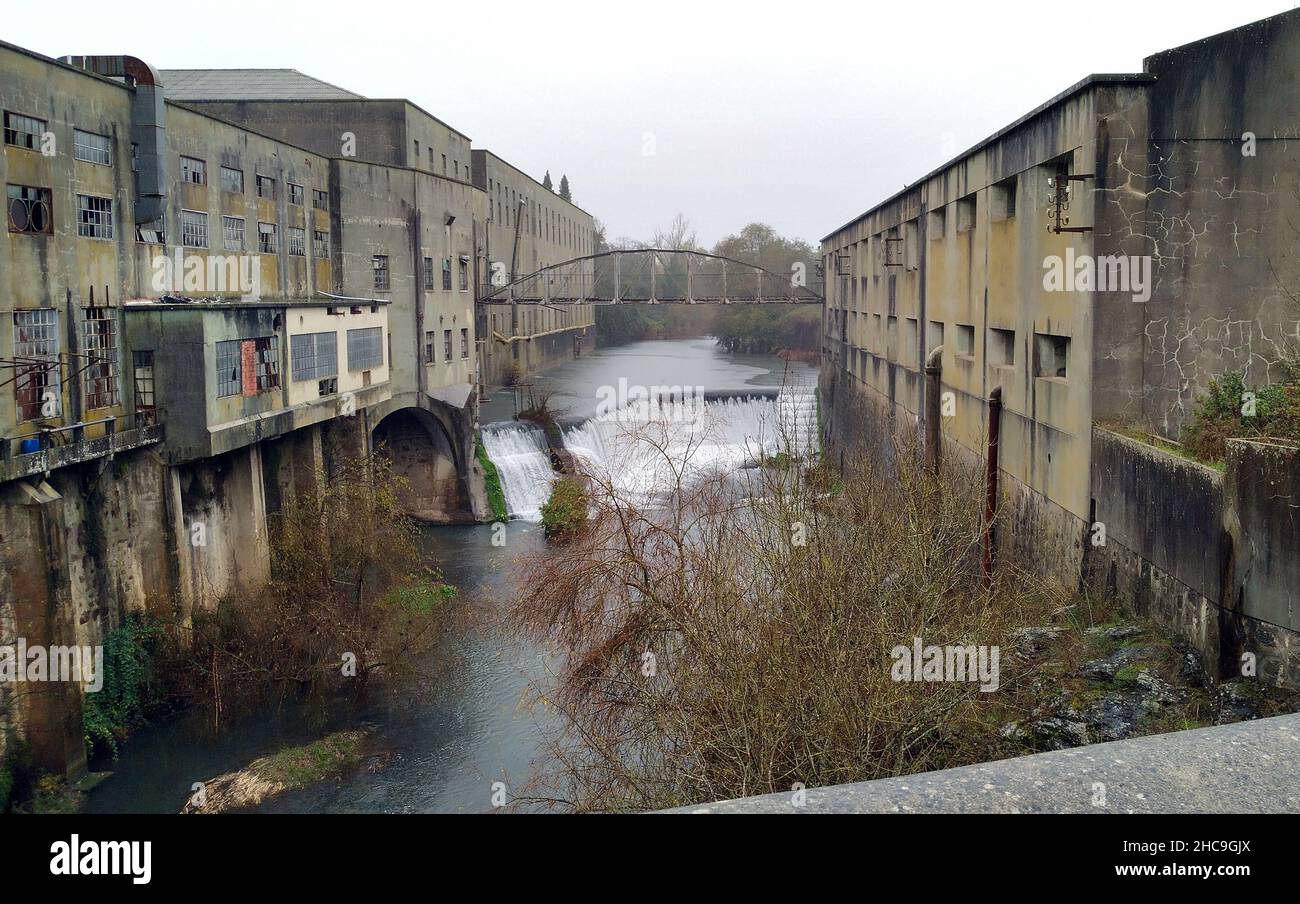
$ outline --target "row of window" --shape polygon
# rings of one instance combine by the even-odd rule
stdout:
[[[193,184],[203,185],[207,183],[207,173],[206,160],[182,155],[180,159],[182,181]],[[223,192],[243,195],[245,188],[244,172],[240,169],[221,165],[220,170],[220,184]],[[278,184],[276,178],[255,173],[255,193],[257,197],[269,200],[276,200],[278,196]],[[286,182],[288,204],[302,207],[305,202],[305,187],[298,183]],[[314,209],[329,210],[329,196],[327,191],[312,189],[312,205]]]
[[[433,291],[435,287],[434,270],[434,259],[426,256],[423,260],[423,287],[426,292]],[[452,267],[452,258],[446,257],[442,259],[441,272],[441,286],[444,291],[451,291],[453,286]],[[459,257],[459,291],[469,291],[469,258],[463,255]]]
[[[182,210],[182,243],[184,247],[209,248],[208,214],[198,211]],[[222,215],[222,250],[233,251],[244,251],[246,246],[246,220],[240,217]],[[279,227],[275,224],[258,221],[257,247],[258,253],[275,254],[279,249]],[[293,257],[306,257],[306,229],[299,227],[289,227],[285,230],[287,253]],[[319,259],[328,258],[330,245],[328,231],[313,230],[313,256]]]
[[[45,137],[50,134],[47,120],[10,111],[3,111],[3,138],[6,145],[40,152],[44,151]],[[78,160],[104,166],[112,166],[112,142],[109,136],[74,128],[74,157]]]
[[[581,253],[590,253],[592,248],[590,231],[571,219],[525,196],[527,205],[523,213],[522,226],[532,235],[575,250]],[[488,178],[489,206],[489,222],[494,220],[507,228],[513,228],[518,217],[516,210],[519,200],[517,192],[498,181]]]
[[[1033,372],[1036,377],[1068,379],[1070,338],[1062,335],[1035,333]],[[1016,363],[1016,330],[990,327],[988,331],[985,353],[989,367],[1014,367]],[[954,323],[953,350],[957,358],[973,361],[976,355],[975,326],[971,324]],[[886,347],[898,347],[898,317],[871,314],[875,335],[885,337]],[[929,321],[925,347],[931,349],[945,345],[945,324],[941,321]],[[916,348],[919,324],[917,318],[905,318],[907,330],[903,348],[909,351]],[[847,338],[848,332],[847,312],[841,311],[839,320],[842,334]]]
[[[279,352],[278,336],[220,341],[216,343],[217,397],[226,397],[239,395],[250,396],[280,387]],[[337,333],[333,331],[292,335],[290,339],[290,357],[291,379],[296,382],[315,380],[324,384],[323,389],[336,390],[338,370]],[[349,372],[366,371],[382,366],[384,358],[382,326],[346,330],[347,358]]]
[[[462,163],[458,160],[451,161],[453,169],[449,171],[449,163],[447,154],[443,153],[441,157],[441,173],[446,176],[453,176],[457,179],[462,179]],[[426,146],[429,171],[436,171],[435,158],[435,149],[431,146]],[[414,142],[414,155],[417,167],[421,156],[421,147],[420,142],[417,138]],[[470,165],[466,162],[463,167],[463,180],[469,180],[471,175]]]
[[[23,310],[13,312],[14,382],[16,408],[19,422],[62,416],[59,312],[52,308]],[[115,309],[99,307],[82,308],[80,335],[81,348],[71,366],[71,372],[80,376],[86,410],[114,407],[120,403],[117,336]]]
[[[430,330],[425,332],[425,364],[437,364],[436,354],[437,330]],[[453,329],[444,329],[442,333],[443,363],[450,363],[454,360],[453,355]],[[470,350],[470,337],[468,328],[460,328],[460,356],[462,360],[469,358]]]
[[[52,193],[50,189],[33,186],[7,184],[6,191],[8,231],[15,233],[38,234],[48,235],[53,233],[53,212]],[[113,199],[90,195],[76,194],[78,235],[89,238],[114,239]]]
[[[12,112],[4,111],[4,140],[6,145],[38,151],[42,150],[42,139],[48,132],[48,121]],[[108,166],[112,166],[112,142],[109,136],[74,128],[74,155],[77,160]],[[207,184],[207,165],[204,159],[180,154],[180,174],[182,182],[199,185]],[[220,169],[220,183],[223,191],[236,194],[244,194],[244,174],[242,170],[222,165]],[[258,197],[274,201],[277,196],[277,180],[270,176],[255,173],[255,188]],[[305,188],[300,183],[286,182],[289,204],[303,206],[305,199]],[[312,206],[316,209],[329,210],[328,191],[312,190]]]

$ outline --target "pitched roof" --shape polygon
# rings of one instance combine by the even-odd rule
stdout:
[[[360,95],[302,73],[294,69],[164,69],[159,73],[167,97],[178,101],[361,99]]]

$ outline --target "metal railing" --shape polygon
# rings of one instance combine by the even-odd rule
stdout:
[[[111,457],[117,452],[160,441],[163,432],[155,409],[150,408],[119,416],[110,416],[59,427],[37,427],[26,432],[0,438],[0,479],[10,480],[101,457]]]

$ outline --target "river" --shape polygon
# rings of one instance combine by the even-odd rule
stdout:
[[[123,744],[112,775],[87,794],[86,812],[177,812],[195,783],[246,766],[252,759],[362,721],[375,725],[389,756],[384,769],[357,773],[273,798],[259,806],[260,812],[485,812],[492,808],[493,782],[503,782],[510,794],[522,788],[544,750],[543,738],[556,724],[544,707],[524,704],[528,687],[548,675],[549,653],[506,637],[494,625],[492,608],[509,597],[509,557],[544,544],[537,513],[552,478],[539,432],[513,421],[514,393],[505,389],[481,406],[486,445],[501,471],[512,516],[504,546],[493,545],[491,525],[425,528],[426,553],[480,610],[456,625],[433,651],[435,678],[417,691],[375,689],[365,701],[312,709],[284,706],[215,730],[201,713],[191,714],[142,730]],[[780,412],[796,411],[805,427],[812,424],[816,368],[785,362],[773,356],[726,354],[709,339],[644,342],[599,350],[586,357],[559,365],[534,379],[534,392],[552,392],[551,405],[563,415],[565,445],[588,467],[612,465],[616,428],[596,420],[601,387],[618,387],[621,378],[631,385],[705,387],[710,415],[725,416],[726,430],[713,431],[700,456],[711,467],[737,468],[755,457],[755,437]],[[746,396],[765,392],[775,398],[744,400]],[[624,481],[639,479],[619,466]]]

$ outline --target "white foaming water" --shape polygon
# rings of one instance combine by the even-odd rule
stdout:
[[[643,407],[625,417],[593,418],[563,432],[565,447],[577,458],[580,467],[601,482],[608,482],[622,497],[643,505],[673,488],[679,479],[684,483],[717,475],[729,475],[783,450],[802,458],[814,453],[816,446],[816,401],[813,389],[785,389],[775,398],[731,398],[694,405],[664,405],[649,416]],[[527,425],[507,424],[484,428],[486,450],[500,469],[511,517],[537,521],[554,479],[541,430]]]
[[[549,496],[551,484],[555,478],[543,431],[534,425],[517,422],[486,425],[481,432],[485,450],[499,472],[510,517],[530,521],[540,521],[540,508]]]

